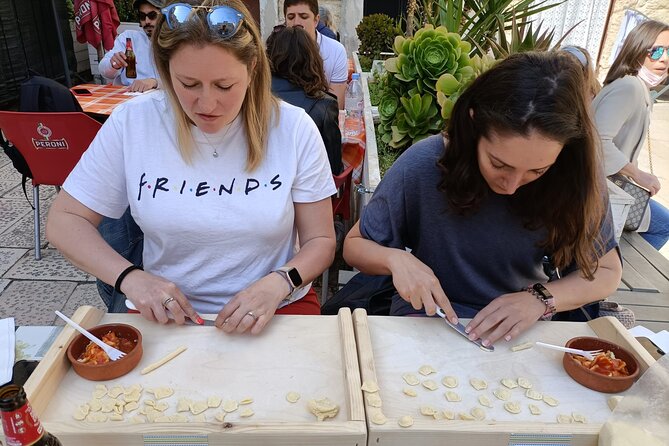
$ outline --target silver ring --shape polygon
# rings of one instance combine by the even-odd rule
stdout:
[[[166,306],[171,302],[175,300],[175,298],[170,296],[165,299],[162,304],[164,307],[168,307]]]
[[[260,316],[255,315],[252,310],[248,312],[245,314],[250,316],[255,320],[253,321],[257,321],[259,317]]]

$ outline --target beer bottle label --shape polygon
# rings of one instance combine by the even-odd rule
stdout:
[[[37,442],[44,434],[44,430],[39,420],[35,415],[29,403],[27,403],[20,408],[14,411],[0,412],[0,416],[2,420],[2,425],[7,446],[20,446],[31,445]]]

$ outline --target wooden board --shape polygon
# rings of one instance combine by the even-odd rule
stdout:
[[[355,310],[354,321],[362,381],[378,381],[383,411],[389,421],[383,425],[368,423],[368,446],[409,445],[413,446],[453,444],[466,444],[470,446],[522,444],[562,444],[594,446],[602,423],[610,413],[606,403],[608,395],[592,391],[573,381],[563,370],[562,353],[537,347],[513,353],[509,347],[528,341],[541,341],[561,345],[573,336],[586,335],[607,338],[632,350],[645,371],[654,360],[615,318],[600,318],[589,323],[540,322],[512,343],[499,342],[493,353],[483,351],[447,327],[439,318],[366,316],[364,310]],[[558,399],[560,403],[555,409],[542,402],[529,400],[519,388],[511,390],[511,401],[521,402],[522,412],[515,416],[503,410],[503,402],[494,397],[492,392],[501,387],[500,379],[524,377],[533,383],[534,389]],[[487,395],[493,405],[492,409],[486,408],[486,421],[437,420],[420,414],[420,406],[429,405],[442,411],[467,412],[479,405],[477,398],[482,393]],[[401,391],[408,386],[402,378],[403,373],[413,373],[422,381],[430,379],[438,383],[438,390],[430,391],[420,385],[413,388],[419,396],[410,398]],[[556,424],[557,414],[581,413],[587,417],[588,424]],[[468,383],[471,378],[485,379],[488,383],[487,390],[477,391]],[[441,384],[442,377],[451,375],[459,379],[458,387],[449,389]],[[409,428],[398,427],[398,418],[405,415],[413,417],[414,425]],[[418,369],[423,365],[432,365],[438,372],[427,377],[418,374]],[[462,402],[448,402],[443,395],[448,389],[461,395]],[[534,403],[541,408],[543,414],[536,416],[529,414],[528,403]]]
[[[214,416],[221,408],[206,410],[207,423],[160,423],[132,424],[127,416],[126,421],[97,423],[76,421],[72,416],[77,406],[91,399],[96,382],[88,381],[75,374],[64,356],[65,348],[74,333],[66,327],[26,385],[28,396],[48,431],[53,432],[65,445],[125,445],[164,444],[168,438],[181,444],[248,445],[275,444],[343,445],[362,446],[367,440],[354,335],[350,310],[344,308],[338,316],[276,316],[261,335],[227,335],[214,327],[161,325],[147,321],[139,315],[108,314],[101,317],[99,310],[87,307],[78,311],[73,318],[86,327],[114,321],[132,324],[142,332],[144,355],[138,366],[128,375],[103,383],[107,386],[141,384],[145,390],[139,403],[153,398],[145,389],[161,386],[172,387],[176,393],[163,400],[169,403],[168,415],[174,415],[179,397],[202,401],[213,395],[229,401],[253,398],[253,403],[227,415],[224,423],[215,421]],[[319,422],[307,409],[308,400],[327,397],[341,406],[335,419]],[[146,375],[141,375],[140,370],[182,345],[189,349],[162,367]],[[285,396],[290,391],[300,392],[301,398],[295,405],[287,402]],[[240,418],[239,413],[248,406],[256,413],[251,418]]]

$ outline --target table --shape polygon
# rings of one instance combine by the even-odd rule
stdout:
[[[631,309],[635,314],[637,323],[657,332],[661,330],[669,330],[669,261],[642,238],[637,232],[624,232],[620,241],[620,247],[623,258],[623,276],[617,291],[609,298]]]
[[[134,93],[128,92],[128,87],[124,86],[89,84],[81,84],[72,88],[72,91],[85,113],[101,115],[110,115],[114,108],[141,93]],[[77,94],[76,90],[83,89],[88,90],[91,94]]]
[[[211,395],[227,400],[254,399],[249,405],[227,415],[224,422],[214,419],[220,408],[205,410],[205,421],[189,418],[191,422],[163,422],[134,424],[131,420],[138,412],[125,413],[123,421],[77,421],[71,416],[77,406],[89,400],[97,382],[85,380],[74,373],[65,355],[66,346],[78,334],[66,326],[24,386],[29,400],[47,430],[55,435],[66,445],[104,444],[109,446],[159,444],[248,446],[265,444],[288,445],[319,445],[346,446],[366,444],[365,421],[351,313],[345,308],[336,316],[305,316],[277,315],[260,336],[225,335],[214,327],[162,325],[148,321],[136,314],[104,314],[101,310],[86,306],[79,308],[71,318],[87,328],[109,322],[129,323],[142,332],[143,356],[138,366],[128,374],[114,380],[101,382],[107,386],[140,384],[144,389],[140,405],[152,398],[145,389],[169,385],[175,394],[161,401],[168,402],[167,416],[176,414],[178,398],[187,397],[194,401],[206,401]],[[320,423],[307,409],[308,400],[326,397],[339,404],[339,412],[335,418]],[[188,349],[168,364],[142,376],[139,370],[182,345]],[[294,405],[285,400],[289,390],[302,394],[300,400]],[[240,411],[248,407],[256,413],[250,418],[241,417]]]
[[[353,319],[362,383],[378,383],[381,404],[372,405],[369,398],[365,398],[368,423],[368,446],[432,446],[452,444],[475,446],[548,445],[595,446],[600,428],[610,414],[606,399],[611,395],[590,390],[573,381],[563,370],[562,353],[536,347],[516,352],[509,350],[512,345],[538,340],[560,345],[573,336],[597,336],[622,346],[635,356],[642,372],[656,362],[615,318],[597,318],[587,323],[563,322],[539,322],[511,343],[498,342],[494,352],[485,352],[458,335],[439,318],[367,316],[363,309],[355,309]],[[555,408],[539,402],[541,414],[531,415],[527,404],[534,402],[525,396],[523,389],[511,390],[510,401],[520,402],[522,408],[520,414],[511,414],[504,410],[502,402],[492,395],[499,388],[501,378],[528,378],[536,391],[548,394],[560,402]],[[481,395],[487,396],[491,404],[485,409],[485,419],[481,421],[435,419],[421,414],[421,407],[428,406],[458,414],[467,413],[474,407],[482,407],[476,399]],[[420,385],[412,387],[416,394],[412,398],[402,392],[408,386],[403,379],[404,373],[413,373],[420,381],[433,380],[438,386],[434,392]],[[447,400],[443,395],[448,389],[441,382],[446,375],[456,377],[460,382],[451,390],[461,397],[454,401]],[[557,414],[584,414],[587,423],[557,424]],[[383,424],[371,423],[370,418],[379,406],[389,422]],[[414,425],[408,429],[397,426],[399,418],[406,415],[413,416]],[[488,388],[476,391],[468,382],[473,378],[486,380]],[[430,365],[436,372],[425,377],[417,371],[423,365]]]

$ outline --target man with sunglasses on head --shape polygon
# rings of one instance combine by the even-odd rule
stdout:
[[[336,40],[325,37],[317,30],[320,18],[318,0],[285,0],[283,8],[286,26],[297,26],[303,28],[317,42],[323,62],[324,71],[331,91],[337,96],[339,109],[344,109],[344,101],[348,78],[348,60],[344,46]]]
[[[99,67],[100,73],[106,78],[112,80],[115,85],[128,85],[130,91],[142,92],[158,88],[158,76],[151,50],[151,36],[160,18],[160,11],[163,6],[163,0],[135,0],[132,7],[139,12],[139,24],[143,31],[127,30],[117,36],[112,50],[108,52],[100,62]],[[131,39],[137,62],[137,79],[130,79],[126,76],[125,69],[127,65],[125,51],[127,38]]]

